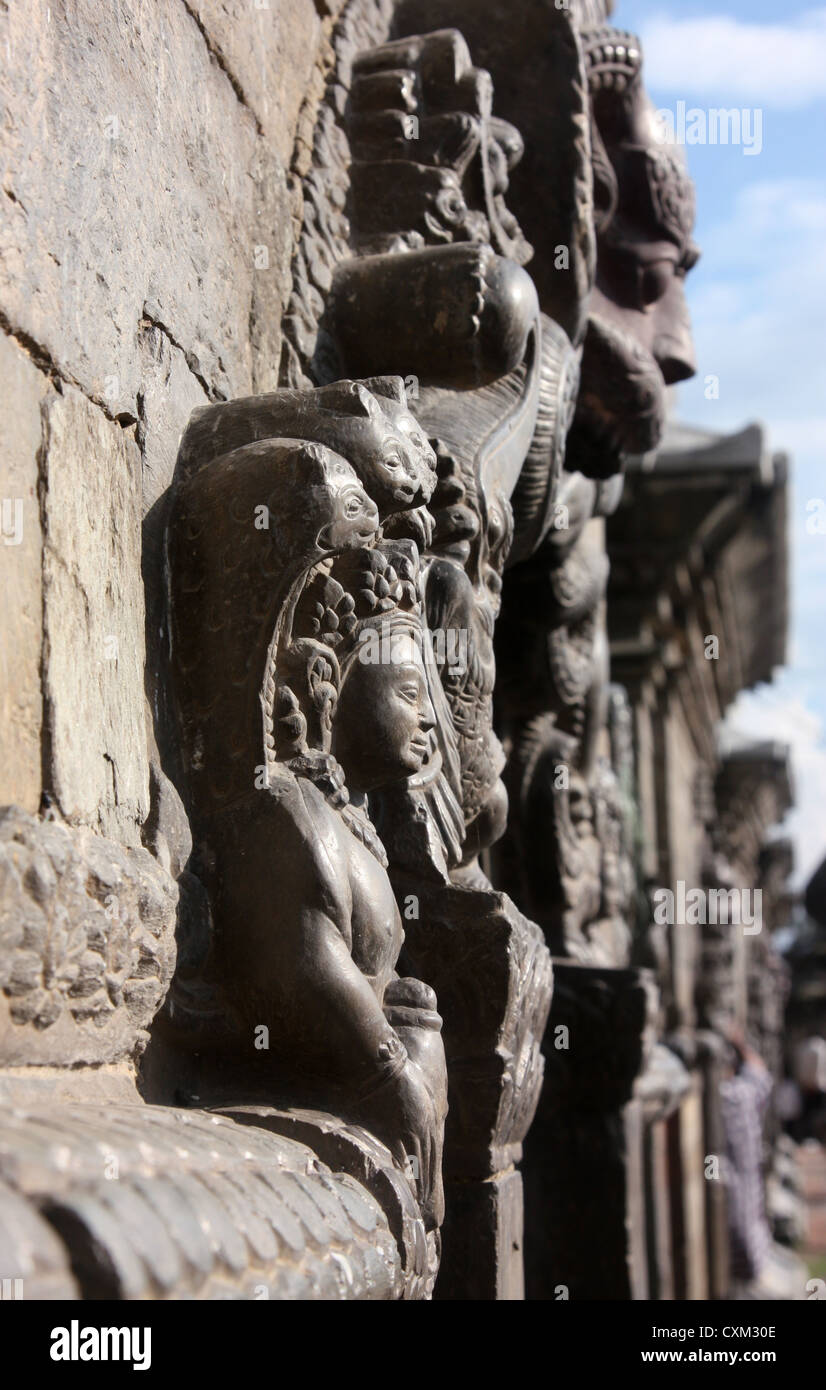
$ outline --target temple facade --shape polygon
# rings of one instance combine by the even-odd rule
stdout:
[[[772,835],[794,798],[785,748],[730,744],[720,730],[729,704],[784,663],[787,626],[787,460],[769,452],[760,426],[716,437],[674,421],[670,389],[696,372],[685,283],[696,261],[694,189],[680,149],[660,138],[639,43],[604,0],[264,0],[249,5],[161,0],[134,18],[91,0],[3,7],[4,232],[0,254],[0,578],[0,1272],[33,1299],[723,1300],[734,1290],[724,1104],[731,1031],[737,1027],[780,1082],[789,973],[771,938],[788,920],[789,849]],[[782,1125],[772,1102],[762,1130],[761,1181],[782,1183]]]

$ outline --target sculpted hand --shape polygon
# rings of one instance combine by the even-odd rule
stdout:
[[[360,1108],[365,1122],[390,1148],[397,1163],[407,1174],[421,1207],[427,1229],[439,1226],[445,1213],[441,1170],[444,1124],[447,1107],[447,1086],[444,1050],[441,1038],[441,1018],[437,1012],[435,994],[426,984],[414,979],[395,980],[388,983],[384,998],[384,1013],[395,1034],[394,1044],[399,1053],[386,1080],[364,1095]]]
[[[384,997],[384,1015],[405,1046],[412,1061],[416,1063],[425,1077],[438,1112],[443,1120],[447,1112],[446,1088],[447,1084],[444,1050],[441,1038],[442,1019],[437,1010],[436,996],[431,987],[414,977],[392,980],[386,987]]]
[[[411,1180],[421,1206],[426,1228],[430,1229],[440,1226],[444,1216],[444,1199],[441,1168],[444,1120],[443,1108],[434,1097],[427,1079],[419,1066],[411,1059],[399,1075],[394,1095],[385,1099],[390,1129],[398,1138],[392,1146],[394,1155],[404,1168]]]

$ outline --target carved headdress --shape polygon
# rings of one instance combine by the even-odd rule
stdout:
[[[285,773],[310,779],[344,818],[350,828],[385,865],[387,857],[369,818],[351,813],[344,773],[334,755],[333,726],[339,697],[352,665],[367,652],[366,638],[378,636],[388,647],[390,660],[399,635],[410,638],[420,650],[431,694],[437,702],[441,693],[424,627],[418,552],[412,541],[398,540],[344,553],[310,572],[285,624],[279,624],[269,654],[263,688],[267,781],[273,787]]]
[[[172,660],[181,729],[185,777],[196,817],[250,794],[265,757],[260,703],[269,647],[299,596],[307,573],[320,561],[350,547],[363,547],[378,534],[378,511],[347,460],[323,445],[288,439],[268,439],[244,445],[218,457],[179,487],[173,507],[169,546]]]
[[[412,541],[399,541],[345,553],[334,561],[318,566],[308,577],[287,626],[278,630],[270,650],[264,686],[274,697],[273,709],[267,712],[266,733],[269,772],[284,762],[304,773],[314,752],[329,752],[335,704],[352,662],[357,658],[367,628],[404,627],[417,638],[421,637],[422,606],[418,588],[418,554]]]
[[[621,228],[631,214],[651,231],[672,240],[687,257],[691,252],[691,237],[695,216],[695,192],[681,151],[666,144],[642,81],[643,56],[640,42],[632,33],[605,26],[587,30],[583,36],[583,47],[594,120],[591,131],[597,228],[601,236],[608,241],[621,240]]]
[[[267,765],[272,693],[265,690],[273,651],[291,629],[294,610],[315,567],[342,552],[371,545],[389,518],[418,532],[410,518],[422,517],[435,482],[435,456],[418,424],[408,410],[402,380],[388,377],[362,382],[345,380],[309,393],[286,390],[205,408],[194,414],[181,443],[176,493],[169,525],[170,594],[173,672],[182,733],[183,773],[196,816],[210,813],[253,791]]]

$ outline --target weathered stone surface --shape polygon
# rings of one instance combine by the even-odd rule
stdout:
[[[294,129],[310,78],[321,34],[321,25],[313,0],[183,0],[196,17],[216,57],[257,119],[264,134],[284,165],[288,165],[292,153]]]
[[[193,411],[210,401],[202,384],[192,372],[181,349],[173,345],[164,331],[146,321],[139,336],[142,383],[138,437],[142,450],[142,505],[144,514],[148,515],[171,483],[180,438]]]
[[[128,850],[87,830],[71,831],[57,822],[42,822],[13,807],[0,811],[0,1066],[74,1065],[135,1059],[147,1037],[146,1030],[165,995],[175,965],[175,884],[145,849]]]
[[[68,1254],[53,1230],[37,1211],[36,1207],[4,1182],[0,1181],[0,1279],[11,1281],[11,1295],[3,1287],[3,1296],[31,1300],[72,1300],[78,1297],[77,1285],[71,1271]]]
[[[288,186],[287,172],[263,137],[258,141],[255,158],[249,171],[253,186],[253,218],[252,223],[253,263],[249,325],[253,388],[257,393],[271,391],[280,384],[280,365],[282,342],[282,313],[289,301],[291,292],[290,257],[293,245],[293,199],[295,190]]]
[[[399,1252],[381,1206],[365,1188],[345,1172],[330,1170],[307,1145],[203,1112],[131,1105],[77,1105],[53,1108],[17,1107],[4,1114],[0,1131],[0,1177],[12,1190],[9,1201],[0,1186],[0,1241],[5,1218],[27,1208],[31,1230],[40,1222],[31,1259],[58,1261],[54,1232],[71,1256],[83,1298],[214,1299],[388,1300],[405,1294]],[[5,1268],[28,1252],[0,1244],[0,1267]],[[35,1214],[38,1205],[52,1230]]]
[[[6,205],[0,244],[0,309],[14,330],[33,339],[64,376],[107,405],[112,414],[139,415],[140,365],[135,341],[145,319],[161,327],[211,393],[228,397],[251,385],[250,315],[257,243],[267,241],[256,225],[260,190],[250,171],[257,153],[257,122],[208,46],[199,23],[180,0],[162,0],[141,10],[139,22],[127,6],[57,0],[3,11],[2,22]],[[284,7],[285,64],[295,65],[293,32]],[[271,67],[261,76],[274,107],[282,98]],[[289,243],[269,248],[270,262],[289,263]],[[296,98],[293,94],[284,111],[284,142]],[[274,322],[281,316],[277,301],[269,306]]]
[[[34,812],[39,806],[41,787],[41,734],[42,704],[40,682],[42,602],[40,517],[37,484],[38,466],[37,457],[41,436],[40,402],[49,384],[30,359],[9,337],[0,333],[0,508],[0,733],[0,803],[13,801]]]
[[[143,695],[144,609],[140,572],[140,457],[135,441],[78,392],[69,389],[49,402],[43,455],[44,527],[44,691],[48,746],[46,773],[59,808],[66,818],[86,823],[135,845],[148,809],[148,772]]]

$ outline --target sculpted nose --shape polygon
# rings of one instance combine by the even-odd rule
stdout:
[[[667,385],[672,385],[690,378],[696,374],[697,366],[689,312],[682,279],[675,278],[666,294],[657,306],[653,348],[653,354]]]
[[[421,728],[424,732],[428,732],[436,727],[436,717],[434,709],[429,696],[425,695],[420,709],[419,722]]]

